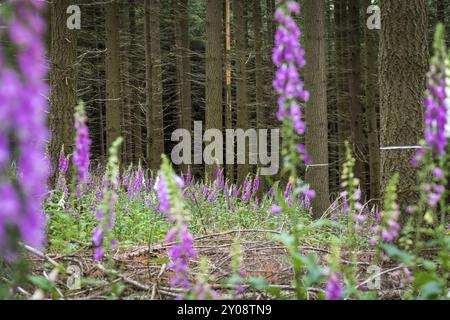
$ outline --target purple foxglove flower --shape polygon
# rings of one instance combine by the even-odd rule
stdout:
[[[434,168],[432,171],[433,176],[439,179],[445,179],[445,174],[443,170],[439,168]]]
[[[336,273],[332,273],[329,277],[329,279],[326,285],[326,299],[329,300],[341,300],[343,297],[343,291],[344,289],[340,275]]]
[[[271,214],[276,215],[280,214],[282,212],[282,208],[279,206],[273,206],[271,210]]]
[[[292,190],[292,186],[289,182],[286,186],[286,188],[284,194],[284,198],[287,199],[289,198]]]
[[[259,190],[259,176],[257,175],[254,180],[253,183],[253,187],[252,194],[256,196]]]
[[[246,189],[244,191],[243,189],[242,200],[245,202],[243,203],[247,203],[250,199],[251,194],[252,190],[252,185],[250,180],[246,185]]]
[[[166,183],[163,175],[159,175],[159,176],[156,183],[156,190],[159,200],[159,211],[166,214],[169,212],[170,208],[170,201]]]
[[[165,240],[167,243],[177,242],[168,249],[168,254],[171,261],[168,268],[174,272],[175,274],[170,283],[174,286],[184,289],[188,289],[190,284],[188,266],[191,258],[196,258],[197,254],[193,246],[194,242],[194,238],[189,232],[186,226],[183,224],[176,226],[170,230]]]
[[[75,150],[73,156],[73,161],[77,169],[78,173],[78,177],[80,184],[85,184],[88,180],[89,174],[90,152],[91,139],[89,137],[89,130],[87,124],[87,118],[85,113],[83,104],[81,102],[76,110],[75,117],[75,125],[76,133],[75,146]]]
[[[63,150],[62,150],[59,157],[59,166],[58,164],[59,171],[60,173],[65,174],[67,173],[69,165],[69,161],[64,154]]]
[[[273,87],[279,96],[277,118],[281,121],[290,121],[292,127],[299,136],[305,134],[305,125],[302,119],[302,113],[300,103],[309,101],[309,92],[304,89],[304,85],[299,73],[298,69],[304,67],[306,63],[304,59],[304,51],[300,44],[301,31],[292,16],[300,14],[300,7],[298,3],[294,1],[282,1],[279,5],[274,14],[274,18],[278,25],[275,37],[275,46],[272,56],[272,60],[276,67],[275,78],[273,82]],[[311,162],[303,144],[297,146],[299,154],[306,163]]]
[[[2,14],[0,32],[3,40],[0,44],[0,180],[0,253],[4,253],[6,258],[13,258],[17,257],[14,247],[17,247],[6,233],[7,229],[15,228],[19,234],[20,240],[29,245],[41,248],[44,238],[45,218],[42,208],[42,204],[47,192],[46,184],[49,176],[49,162],[46,157],[45,150],[47,142],[50,137],[46,124],[46,115],[48,111],[48,103],[46,98],[49,93],[46,81],[47,67],[45,47],[43,39],[46,26],[43,16],[46,3],[34,1],[16,1],[8,0],[1,4],[10,8],[11,16],[6,18]],[[12,163],[16,164],[16,182],[11,185],[10,176],[6,171]],[[8,60],[8,65],[4,64],[6,60],[4,46],[5,42],[14,53]]]

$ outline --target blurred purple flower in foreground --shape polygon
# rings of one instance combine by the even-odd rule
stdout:
[[[0,19],[0,31],[5,37],[5,30],[9,36],[11,47],[15,47],[16,51],[15,60],[4,57],[5,51],[0,44],[0,195],[0,251],[4,252],[7,258],[14,258],[16,253],[12,251],[12,241],[21,240],[30,245],[37,247],[41,246],[44,238],[45,219],[42,209],[42,203],[46,194],[46,184],[49,173],[49,163],[45,154],[46,142],[49,138],[49,134],[46,124],[46,116],[48,108],[47,98],[49,91],[45,80],[47,69],[43,37],[46,27],[45,22],[42,16],[46,5],[45,1],[7,1],[4,5],[11,6],[12,16],[10,20]],[[14,182],[10,181],[10,176],[6,172],[14,161],[17,169]],[[20,239],[11,239],[11,233],[15,233]]]
[[[329,279],[326,285],[326,299],[329,300],[341,300],[343,296],[343,290],[344,290],[342,282],[341,277],[340,275],[336,273],[332,273],[331,275],[330,273]]]

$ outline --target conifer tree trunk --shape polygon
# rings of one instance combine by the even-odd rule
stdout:
[[[381,124],[380,135],[381,147],[408,146],[415,146],[423,136],[424,124],[424,110],[422,102],[429,57],[427,43],[427,12],[425,0],[383,0],[381,4],[381,18],[382,22],[380,38],[379,67],[381,114]],[[417,200],[418,196],[416,188],[416,168],[411,167],[410,160],[418,150],[409,149],[405,150],[381,150],[381,187],[383,191],[395,173],[401,174],[398,186],[398,202],[403,209]]]
[[[379,138],[379,134],[377,116],[377,112],[376,93],[378,88],[377,84],[376,65],[376,57],[377,47],[375,41],[375,34],[376,30],[371,30],[367,28],[364,28],[365,32],[366,60],[366,77],[365,81],[366,107],[366,120],[368,139],[369,157],[370,193],[368,192],[371,199],[379,199],[380,195],[380,159]],[[365,0],[365,9],[371,4],[371,0]]]
[[[247,79],[246,60],[248,59],[247,42],[247,33],[246,20],[244,15],[245,11],[245,0],[234,0],[235,37],[236,41],[236,77],[237,81],[236,96],[237,122],[237,128],[247,131],[249,124],[248,98],[247,85]],[[245,159],[245,164],[238,164],[237,169],[238,176],[237,179],[239,185],[243,182],[247,176],[249,167],[248,160],[249,145],[246,140],[245,147],[246,154]]]
[[[335,37],[336,46],[335,50],[336,72],[336,86],[337,90],[336,101],[336,106],[338,113],[337,117],[338,125],[338,155],[339,163],[341,166],[345,158],[344,141],[350,141],[350,120],[348,86],[346,85],[348,82],[348,73],[347,69],[348,53],[346,40],[348,27],[347,22],[347,0],[334,0]]]
[[[50,54],[52,66],[50,76],[51,95],[50,99],[51,105],[51,110],[49,114],[49,127],[52,134],[49,149],[53,171],[53,175],[51,182],[53,183],[57,174],[59,154],[64,144],[66,154],[72,154],[75,136],[73,115],[75,107],[77,103],[77,73],[75,65],[77,56],[76,51],[77,43],[76,30],[71,30],[66,27],[66,13],[67,7],[73,3],[69,0],[60,0],[51,2],[50,15],[51,21],[50,26],[51,37]]]
[[[160,0],[150,0],[150,29],[151,67],[151,113],[150,130],[148,130],[151,135],[151,147],[148,151],[147,157],[150,159],[150,165],[151,169],[156,170],[160,168],[161,156],[164,152],[164,132],[163,117],[162,94],[162,63],[161,56],[160,33]]]
[[[354,154],[356,162],[354,170],[355,176],[359,179],[361,189],[364,196],[366,187],[365,184],[366,178],[364,158],[366,153],[365,148],[365,139],[363,130],[364,120],[361,102],[362,93],[361,80],[361,49],[360,45],[361,40],[360,31],[360,10],[359,1],[349,0],[348,4],[349,8],[348,14],[349,20],[349,39],[350,61],[351,70],[349,82],[350,104],[350,112],[351,134]]]
[[[131,131],[131,106],[132,102],[130,77],[132,78],[130,56],[131,52],[130,50],[131,36],[127,34],[130,28],[130,18],[129,14],[130,8],[129,9],[130,4],[128,0],[123,3],[123,15],[121,15],[121,27],[122,35],[128,36],[124,42],[126,43],[121,52],[122,69],[124,72],[124,80],[121,82],[123,102],[122,107],[122,137],[124,138],[124,142],[122,145],[122,164],[127,165],[133,161]]]
[[[223,7],[221,1],[211,0],[207,0],[206,7],[207,12],[206,31],[206,76],[205,97],[206,103],[205,107],[206,129],[214,128],[222,131],[223,125],[223,74],[222,38]],[[211,179],[215,173],[215,165],[206,165],[206,176]]]
[[[191,71],[190,48],[189,7],[189,0],[180,0],[180,31],[181,37],[182,59],[183,72],[182,73],[181,91],[182,107],[182,127],[190,131],[192,130],[192,108],[191,85]]]
[[[253,15],[254,37],[255,66],[255,80],[256,92],[255,96],[256,106],[256,125],[258,129],[266,129],[267,127],[266,107],[264,87],[265,83],[264,74],[264,62],[262,49],[263,45],[262,19],[261,16],[261,0],[253,0]],[[265,190],[265,179],[261,179],[260,188],[261,190]]]
[[[130,86],[130,105],[131,118],[130,116],[131,124],[131,138],[134,162],[136,163],[143,158],[142,141],[142,113],[137,98],[136,100],[138,84],[137,85],[136,76],[138,72],[137,61],[133,60],[134,54],[137,50],[136,34],[137,30],[136,25],[136,4],[135,0],[129,0],[129,33],[130,39],[128,52],[131,53],[129,68]]]
[[[226,55],[225,62],[225,66],[226,70],[225,75],[226,96],[225,111],[225,121],[226,129],[233,129],[233,117],[232,94],[232,71],[231,48],[231,0],[226,0],[225,7],[225,21],[226,27],[225,38],[226,36],[225,45]],[[235,177],[234,178],[235,172],[233,164],[226,164],[226,171],[227,179],[231,182],[229,183],[234,183]]]
[[[263,66],[262,43],[262,32],[261,9],[261,0],[253,0],[253,11],[254,33],[254,46],[255,58],[256,98],[256,106],[257,124],[257,128],[265,128],[265,121],[266,119],[264,115],[265,114],[264,109],[264,79]]]
[[[151,13],[150,8],[150,2],[145,0],[144,10],[145,36],[145,63],[146,69],[145,73],[146,95],[146,106],[145,110],[146,120],[146,130],[147,134],[146,139],[146,161],[148,166],[151,167],[152,165],[151,159],[152,139],[152,95],[152,63],[151,40],[151,34],[150,17]]]
[[[326,61],[325,16],[325,5],[324,0],[307,0],[304,2],[305,46],[306,53],[305,57],[307,64],[305,68],[305,84],[306,88],[311,94],[310,99],[305,108],[306,132],[306,147],[312,161],[313,166],[307,169],[305,179],[312,189],[316,190],[316,196],[311,203],[312,209],[316,217],[320,217],[329,206],[328,134],[327,102]]]
[[[118,4],[117,0],[112,0],[110,3],[106,4],[106,18],[105,22],[106,34],[106,100],[106,141],[108,148],[121,134],[121,96],[120,73],[120,53],[118,17]]]
[[[192,112],[191,89],[190,75],[191,69],[189,45],[190,41],[189,32],[189,0],[174,0],[175,24],[175,34],[177,70],[177,108],[179,115],[178,124],[177,128],[182,128],[191,132],[192,128]],[[184,165],[181,167],[182,172],[187,172],[188,166]]]

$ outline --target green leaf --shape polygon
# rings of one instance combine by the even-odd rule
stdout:
[[[249,285],[258,290],[265,290],[269,287],[269,283],[263,278],[259,277],[252,277],[247,280],[249,284]]]
[[[42,289],[46,291],[50,291],[54,289],[54,283],[47,279],[41,276],[30,276],[29,279],[32,283],[41,289]]]
[[[441,283],[437,281],[427,282],[421,289],[421,292],[418,298],[420,300],[430,300],[439,299],[440,297],[443,293],[443,287]]]
[[[305,257],[302,257],[303,264],[305,265],[307,269],[307,273],[304,277],[304,280],[305,286],[309,287],[310,286],[320,281],[324,275],[323,269],[318,265],[316,256],[312,255],[309,255]]]

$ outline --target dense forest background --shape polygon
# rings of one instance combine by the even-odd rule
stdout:
[[[81,28],[73,30],[63,27],[71,12],[65,12],[73,1],[59,0],[52,3],[48,14],[52,93],[51,98],[50,127],[53,136],[50,151],[55,166],[62,144],[70,154],[74,139],[72,110],[80,98],[86,103],[92,141],[92,156],[101,165],[107,155],[107,147],[120,135],[126,140],[120,152],[123,166],[141,161],[146,168],[158,170],[162,153],[170,154],[175,142],[170,141],[173,130],[179,128],[192,129],[193,121],[203,121],[203,128],[271,128],[280,127],[275,115],[277,108],[276,97],[272,87],[274,68],[271,58],[275,28],[273,17],[276,0],[207,0],[125,0],[101,2],[81,1]],[[326,0],[317,2],[301,1],[303,14],[297,17],[303,31],[302,40],[306,53],[307,66],[304,72],[306,87],[313,94],[306,108],[306,146],[314,164],[330,164],[302,170],[306,180],[318,193],[314,206],[320,211],[325,210],[338,193],[345,141],[349,141],[356,159],[355,174],[360,180],[362,191],[367,199],[377,199],[395,170],[401,173],[399,200],[414,197],[413,185],[415,174],[409,163],[416,149],[387,150],[382,148],[397,146],[415,146],[423,135],[423,110],[421,106],[434,26],[440,21],[446,23],[448,2],[435,0],[381,1]],[[227,179],[242,182],[249,172],[256,173],[257,167],[244,165],[226,167]],[[380,5],[382,30],[367,27],[376,19],[377,10],[370,5]],[[204,172],[203,166],[193,166],[194,172],[202,177]],[[186,172],[186,166],[178,169]]]
[[[450,0],[112,0],[97,1],[47,0],[6,0],[0,2],[0,299],[255,299],[337,300],[362,299],[449,299],[450,259],[450,63],[448,17]],[[175,139],[180,130],[190,136],[191,150]],[[194,158],[194,164],[176,162],[180,148],[184,158]],[[263,169],[279,167],[272,177]],[[268,130],[270,137],[256,134]],[[229,131],[235,134],[229,145]],[[270,156],[263,152],[268,143]]]

